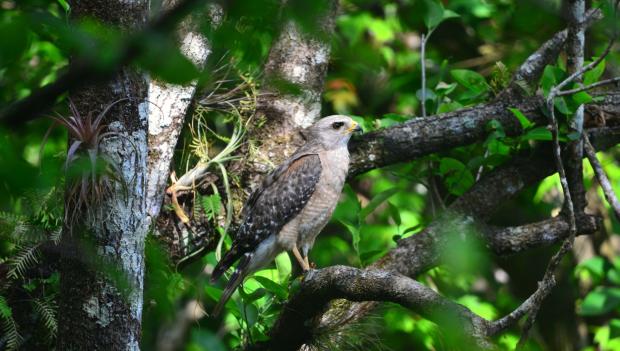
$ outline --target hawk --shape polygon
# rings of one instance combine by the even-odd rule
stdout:
[[[310,270],[308,254],[317,236],[329,220],[339,199],[347,175],[349,164],[349,154],[347,145],[352,133],[361,130],[358,124],[349,117],[340,115],[333,115],[321,119],[301,133],[307,142],[264,179],[261,185],[251,194],[242,211],[242,222],[230,249],[217,264],[212,273],[211,281],[215,282],[221,275],[237,261],[240,261],[228,282],[213,314],[217,315],[235,290],[247,276],[269,264],[282,251],[291,251],[304,271]]]

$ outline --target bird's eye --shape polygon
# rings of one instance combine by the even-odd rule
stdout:
[[[344,125],[344,122],[334,122],[332,125],[333,129],[337,129],[336,130],[340,128]]]

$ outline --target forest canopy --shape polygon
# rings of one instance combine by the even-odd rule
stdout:
[[[620,141],[620,22],[616,0],[312,0],[121,0],[0,0],[0,350],[337,350],[620,350]],[[208,279],[237,234],[247,199],[265,177],[306,142],[304,130],[325,115],[349,115],[364,131],[349,141],[350,167],[336,210],[309,253],[312,270],[303,272],[292,253],[280,253],[272,264],[247,278],[216,317],[211,312],[222,295],[226,279],[213,283]]]

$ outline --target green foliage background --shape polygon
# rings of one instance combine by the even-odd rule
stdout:
[[[328,75],[323,96],[323,116],[335,113],[352,115],[369,131],[418,117],[424,102],[429,116],[489,101],[505,86],[518,65],[564,25],[560,1],[464,0],[443,1],[427,0],[380,1],[345,0],[336,22]],[[1,348],[11,349],[20,341],[24,349],[40,349],[53,346],[56,315],[54,300],[58,289],[58,278],[53,260],[41,259],[39,247],[53,240],[62,224],[63,163],[67,148],[67,133],[55,127],[41,150],[50,119],[42,118],[16,130],[0,127],[0,265],[10,273],[0,285]],[[533,125],[517,110],[512,111],[527,132],[519,138],[507,138],[500,123],[489,123],[486,141],[364,174],[347,185],[332,220],[318,240],[310,256],[319,268],[340,263],[363,268],[389,251],[398,239],[416,234],[438,215],[442,207],[467,190],[479,176],[508,160],[515,152],[529,149],[534,142],[546,142],[550,137],[544,126]],[[264,339],[285,300],[298,287],[292,262],[286,254],[279,256],[274,266],[251,277],[227,305],[225,315],[215,320],[204,315],[221,295],[221,285],[210,285],[204,272],[216,263],[214,252],[183,269],[174,268],[161,244],[151,237],[146,245],[147,265],[142,347],[148,351],[168,337],[165,331],[178,326],[180,314],[191,316],[179,342],[183,350],[226,350]],[[588,164],[584,163],[591,208],[603,215],[605,230],[591,238],[579,239],[585,249],[564,260],[555,292],[545,301],[528,345],[533,350],[620,350],[620,274],[619,243],[620,226],[596,187]],[[69,20],[71,8],[64,0],[0,0],[0,108],[53,81],[66,69],[69,57],[87,58],[101,71],[116,65],[123,36],[118,30],[89,19],[78,23]],[[273,14],[277,13],[297,21],[311,35],[324,38],[311,21],[326,8],[324,2],[291,1],[281,12],[277,1],[247,0],[228,3],[224,23],[216,30],[203,28],[215,48],[207,68],[201,73],[175,47],[172,38],[144,37],[144,54],[133,64],[166,82],[183,83],[199,77],[206,92],[214,86],[215,77],[211,73],[224,61],[232,61],[235,69],[259,81],[262,64],[284,21]],[[490,320],[510,312],[533,291],[554,248],[537,249],[509,257],[496,257],[477,242],[452,248],[451,259],[417,279]],[[350,345],[339,345],[342,349],[447,350],[449,337],[434,324],[399,306],[387,304],[351,330]],[[491,223],[499,225],[515,225],[544,219],[558,213],[562,201],[557,176],[551,176],[500,208]],[[222,148],[235,125],[228,114],[209,113],[209,126],[216,134],[211,142],[212,153]],[[587,61],[603,51],[612,22],[602,21],[587,33]],[[619,151],[617,147],[598,154],[618,194],[620,187]],[[620,74],[620,55],[616,49],[587,79],[592,81]],[[541,84],[545,95],[549,86],[565,75],[565,57],[561,57],[557,64],[546,68]],[[420,44],[422,32],[429,36],[426,48],[427,85],[423,103],[421,87]],[[209,221],[217,217],[222,207],[220,196],[213,195],[200,201]],[[577,103],[596,98],[587,94],[562,99],[555,108],[569,116]],[[520,331],[515,328],[496,339],[502,349],[514,349]],[[67,114],[65,97],[54,108],[62,116]],[[607,8],[604,1],[592,1],[592,5]],[[178,150],[187,159],[188,150]]]

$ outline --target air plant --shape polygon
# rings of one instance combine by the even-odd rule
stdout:
[[[85,116],[81,115],[74,103],[69,99],[69,106],[71,114],[69,117],[57,116],[51,116],[55,123],[65,127],[69,133],[71,142],[67,152],[65,167],[67,186],[65,210],[65,222],[71,226],[75,219],[78,212],[85,210],[87,215],[92,219],[92,209],[98,205],[112,189],[112,184],[116,182],[121,184],[126,194],[127,188],[121,175],[121,169],[115,162],[101,152],[101,142],[105,137],[112,136],[125,137],[121,134],[113,132],[106,132],[107,125],[103,124],[103,118],[115,104],[128,99],[120,99],[109,104],[94,118],[91,110]],[[52,130],[53,124],[47,134]]]
[[[238,151],[244,143],[248,128],[253,119],[259,94],[256,79],[253,75],[240,73],[232,62],[219,68],[213,72],[223,77],[214,80],[214,86],[199,100],[189,125],[189,142],[188,148],[190,152],[183,157],[186,161],[186,172],[177,178],[175,173],[171,175],[172,184],[166,191],[171,197],[171,206],[179,220],[184,223],[189,223],[190,219],[179,202],[178,195],[182,192],[194,192],[194,206],[198,205],[196,201],[197,188],[210,181],[209,175],[220,173],[225,192],[225,196],[220,197],[217,187],[211,184],[212,191],[220,200],[225,197],[225,217],[223,225],[217,229],[221,235],[217,245],[216,255],[219,258],[227,231],[233,220],[233,207],[231,186],[226,164],[240,158]],[[226,116],[226,121],[234,125],[232,134],[228,136],[219,134],[207,124],[210,112]],[[217,148],[213,146],[216,142],[225,144],[223,148],[214,152]],[[180,263],[192,257],[183,257]],[[198,254],[201,250],[194,252]]]

